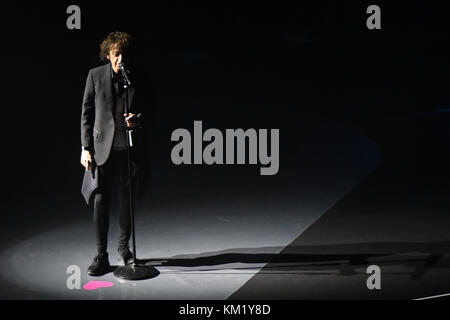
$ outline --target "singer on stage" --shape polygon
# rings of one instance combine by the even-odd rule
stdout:
[[[141,98],[146,89],[140,90],[139,82],[135,74],[135,69],[131,67],[132,38],[128,33],[120,32],[111,32],[100,45],[100,59],[108,63],[92,69],[88,72],[82,104],[81,121],[81,164],[90,171],[98,168],[98,186],[92,194],[94,228],[96,237],[96,253],[92,263],[88,268],[88,275],[99,276],[109,272],[110,267],[107,250],[110,210],[115,202],[118,210],[119,222],[118,256],[125,265],[134,257],[129,248],[129,242],[131,233],[130,204],[130,197],[128,185],[127,148],[127,141],[128,137],[125,128],[131,130],[130,149],[132,162],[132,181],[133,191],[138,197],[142,196],[144,183],[142,178],[145,174],[146,167],[144,121],[144,110],[147,102]],[[124,71],[132,84],[128,87],[128,100],[129,112],[125,114],[124,106],[127,95],[124,88]]]

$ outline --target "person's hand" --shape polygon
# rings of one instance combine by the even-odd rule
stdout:
[[[137,127],[140,125],[140,121],[136,116],[135,114],[131,113],[126,114],[126,112],[124,115],[126,123],[127,123],[127,127],[128,127],[132,128]]]
[[[91,154],[88,150],[82,150],[81,157],[81,163],[85,168],[86,170],[90,170],[91,168],[92,159]]]

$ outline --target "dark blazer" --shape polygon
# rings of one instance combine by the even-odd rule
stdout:
[[[81,123],[81,141],[82,145],[89,148],[94,151],[94,158],[97,165],[101,165],[105,163],[108,158],[112,145],[114,133],[113,97],[112,74],[111,64],[109,63],[104,65],[90,70],[87,77],[82,106]],[[142,106],[134,104],[134,98],[136,91],[136,85],[133,80],[131,87],[129,87],[128,100],[130,108],[130,112],[138,114],[142,112]]]
[[[113,111],[113,98],[112,71],[111,64],[109,63],[90,70],[87,77],[83,99],[81,117],[81,142],[83,146],[91,150],[96,165],[99,166],[103,164],[107,161],[112,147],[115,125]],[[146,144],[145,130],[144,109],[151,108],[150,99],[145,99],[144,93],[150,88],[140,88],[144,82],[132,73],[130,73],[131,86],[129,86],[128,92],[129,112],[135,113],[141,120],[143,126],[133,129],[132,137],[133,139],[132,155],[133,175],[147,169]],[[133,181],[142,186],[144,181]],[[138,194],[142,195],[142,187]],[[145,177],[147,172],[143,172]]]

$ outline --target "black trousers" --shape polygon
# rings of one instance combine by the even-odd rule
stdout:
[[[118,243],[119,247],[128,245],[131,233],[130,204],[128,184],[127,151],[116,151],[112,150],[106,163],[98,167],[99,183],[99,187],[96,192],[94,199],[94,210],[93,217],[96,236],[97,252],[106,252],[107,248],[110,212],[114,202],[117,203],[119,222],[119,236]]]

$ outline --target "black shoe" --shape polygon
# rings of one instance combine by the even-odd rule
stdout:
[[[129,247],[127,246],[119,246],[118,250],[119,256],[120,261],[125,265],[131,264],[133,261],[133,255],[129,249]]]
[[[110,266],[108,258],[108,253],[98,253],[94,258],[92,263],[88,268],[88,275],[95,276],[100,276],[105,274],[109,272],[110,268]]]

